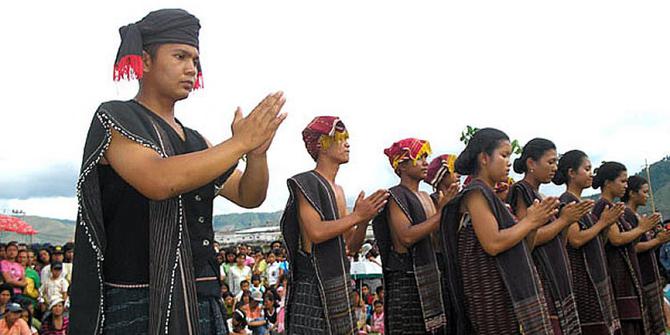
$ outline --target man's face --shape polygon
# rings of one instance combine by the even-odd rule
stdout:
[[[52,268],[51,273],[52,271],[52,277],[55,278],[59,278],[62,273],[62,269],[60,269]]]
[[[65,261],[64,260],[64,255],[61,253],[54,253],[52,257],[52,261],[61,262]]]
[[[74,256],[74,251],[72,250],[68,250],[65,255],[68,260],[72,260]]]
[[[324,155],[328,157],[332,160],[339,164],[344,164],[349,162],[350,156],[350,145],[347,139],[342,140],[338,141],[333,139],[330,146],[326,150],[322,149],[320,155]]]
[[[438,189],[443,191],[444,192],[454,183],[460,185],[460,177],[461,177],[458,173],[454,172],[453,173],[449,173],[445,174],[438,185]]]
[[[402,176],[403,174],[415,180],[422,180],[426,177],[428,169],[429,162],[427,160],[427,155],[424,155],[415,162],[408,160],[401,163],[398,166],[399,175]]]
[[[50,261],[50,257],[49,253],[45,250],[41,250],[39,253],[40,259],[41,259],[43,263],[48,264]]]
[[[7,290],[0,292],[0,304],[5,305],[8,303],[11,298],[11,293]]]
[[[239,249],[239,254],[245,255],[247,254],[247,250],[246,246],[240,246]]]
[[[237,256],[236,261],[238,266],[242,267],[244,265],[245,261],[245,256],[241,254]]]
[[[19,312],[8,312],[10,313],[6,313],[5,317],[8,324],[12,324],[21,317],[21,313]]]
[[[13,245],[11,245],[7,247],[6,252],[6,257],[11,260],[16,259],[18,253],[18,249],[17,246]]]
[[[157,90],[161,95],[172,98],[175,101],[182,100],[188,97],[194,86],[197,76],[197,65],[199,61],[199,51],[195,47],[185,44],[178,44],[170,43],[161,45],[157,48],[153,57],[145,53],[144,62],[144,75],[142,81],[142,86],[147,85],[151,86],[153,90]]]
[[[248,282],[245,282],[241,283],[241,290],[244,291],[248,291],[249,289],[249,284]]]
[[[35,265],[36,261],[36,256],[34,252],[33,251],[29,251],[28,254],[28,264],[31,266]]]

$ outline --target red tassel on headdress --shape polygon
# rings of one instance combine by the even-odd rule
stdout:
[[[139,55],[130,54],[122,57],[114,66],[113,78],[116,82],[122,79],[132,80],[130,79],[141,79],[143,75],[143,68],[142,57]]]
[[[202,72],[199,71],[194,84],[193,89],[196,90],[194,89],[204,88],[204,84]]]

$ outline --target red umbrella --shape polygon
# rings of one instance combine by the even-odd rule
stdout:
[[[28,235],[33,235],[38,233],[34,228],[24,221],[16,217],[12,216],[2,215],[0,213],[0,231],[14,232],[19,234]]]

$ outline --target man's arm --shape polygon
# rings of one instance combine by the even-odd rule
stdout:
[[[269,179],[268,174],[268,169],[266,155],[262,155],[247,155],[247,164],[244,173],[237,168],[225,183],[219,194],[234,203],[244,208],[255,208],[261,205],[265,201]]]
[[[251,151],[267,142],[274,134],[276,130],[285,118],[285,114],[278,115],[284,101],[280,93],[266,97],[245,119],[238,108],[233,123],[233,137],[211,148],[197,152],[165,158],[160,157],[156,152],[137,143],[125,137],[113,129],[111,143],[105,154],[105,159],[123,179],[145,196],[153,200],[164,200],[195,189],[215,179],[224,173],[240,159],[242,155]]]
[[[398,239],[398,240],[404,247],[409,248],[416,243],[438,229],[441,215],[438,213],[430,217],[426,220],[413,226],[407,216],[400,208],[396,201],[390,201],[389,206],[388,219],[391,230]]]
[[[360,194],[355,207],[352,213],[340,219],[328,221],[322,221],[318,213],[309,203],[301,192],[297,192],[298,215],[301,227],[304,232],[312,243],[317,244],[322,243],[345,233],[355,225],[362,224],[372,219],[384,205],[388,196],[386,192],[380,190],[364,200]]]
[[[347,234],[345,235],[345,239],[349,253],[352,256],[358,253],[365,239],[367,229],[369,221],[359,224],[358,224],[351,228]]]
[[[25,287],[26,283],[24,278],[22,278],[18,280],[14,280],[11,276],[10,272],[7,272],[3,271],[2,274],[3,280],[4,278],[5,283],[9,284],[13,286],[21,287]]]

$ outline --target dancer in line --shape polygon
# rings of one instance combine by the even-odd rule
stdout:
[[[110,101],[100,105],[89,128],[77,190],[79,209],[76,232],[77,256],[74,260],[70,333],[75,334],[226,334],[226,329],[220,301],[219,273],[213,244],[212,213],[213,199],[219,194],[244,208],[258,207],[265,198],[268,181],[266,152],[286,114],[279,114],[285,100],[281,92],[269,95],[246,117],[237,109],[232,126],[233,136],[214,147],[199,133],[182,125],[175,117],[174,109],[176,102],[186,99],[192,90],[202,86],[202,73],[199,58],[199,20],[184,10],[165,9],[152,12],[141,20],[120,28],[121,42],[115,66],[115,79],[136,77],[140,84],[136,97],[128,101]],[[244,156],[248,157],[244,173],[236,169],[237,161]]]
[[[621,326],[617,311],[607,264],[607,258],[605,252],[605,234],[608,228],[618,220],[623,210],[623,206],[614,206],[604,210],[599,220],[593,220],[590,213],[584,215],[576,222],[570,224],[567,234],[567,251],[571,266],[573,285],[582,334],[605,335],[619,334]],[[591,187],[593,178],[591,161],[584,152],[577,150],[571,150],[562,155],[558,163],[558,168],[552,182],[557,185],[567,184],[567,189],[559,198],[563,207],[571,203],[587,202],[591,208],[595,202],[591,200],[581,200],[582,191]]]
[[[614,203],[616,199],[624,196],[627,186],[627,171],[625,166],[617,162],[605,162],[595,170],[595,174],[592,185],[594,189],[601,189],[601,196],[594,206],[593,213],[596,220],[600,220],[605,214],[606,209],[614,207],[621,207],[621,215],[615,224],[611,225],[607,231],[607,242],[605,246],[606,255],[608,260],[608,271],[610,275],[618,312],[622,328],[622,334],[651,334],[651,323],[643,297],[643,292],[641,284],[641,277],[638,260],[635,250],[635,244],[637,239],[655,226],[656,222],[649,218],[640,221],[639,225],[634,228],[623,218],[624,203]]]
[[[639,242],[635,244],[635,253],[636,251],[640,270],[642,291],[652,327],[652,334],[661,334],[665,332],[666,328],[663,310],[663,296],[662,289],[664,285],[659,270],[656,252],[657,248],[670,240],[670,232],[661,229],[656,235],[653,229],[640,236]],[[621,199],[626,205],[624,213],[624,220],[634,228],[639,226],[641,220],[650,219],[657,225],[660,223],[661,218],[659,213],[654,213],[648,218],[638,213],[638,208],[642,206],[646,206],[649,196],[650,186],[647,180],[638,176],[630,176],[627,182],[627,188],[624,195]]]
[[[493,128],[485,128],[476,132],[456,161],[454,170],[459,174],[472,176],[472,180],[457,197],[442,210],[441,228],[445,252],[450,302],[448,318],[450,334],[553,334],[545,299],[542,293],[541,282],[532,260],[531,252],[526,240],[529,234],[546,223],[553,215],[557,214],[558,199],[548,197],[540,201],[535,199],[528,209],[524,219],[517,221],[505,205],[495,194],[494,187],[498,182],[506,182],[508,178],[512,148],[509,137],[501,131]]]
[[[308,152],[316,163],[315,169],[297,175],[287,180],[290,196],[281,220],[281,229],[288,252],[292,281],[289,285],[286,304],[286,334],[352,334],[356,328],[352,295],[348,254],[354,254],[361,248],[369,221],[386,205],[388,195],[385,190],[379,190],[366,198],[363,192],[359,194],[352,212],[348,214],[344,190],[335,181],[341,165],[349,161],[348,133],[343,122],[338,117],[322,116],[314,119],[303,131],[302,135]]]
[[[593,205],[587,202],[574,202],[563,206],[558,217],[552,217],[529,238],[529,243],[533,251],[533,259],[543,284],[543,288],[555,334],[581,334],[580,324],[570,277],[570,265],[561,234],[570,224],[577,221],[587,213]],[[515,172],[524,174],[524,179],[514,184],[510,190],[508,201],[518,220],[526,217],[528,207],[536,200],[542,200],[543,196],[539,192],[540,185],[550,183],[556,172],[558,159],[555,146],[551,141],[536,137],[524,146],[521,157],[516,159],[514,163]]]
[[[385,330],[387,334],[418,334],[445,333],[446,318],[442,290],[442,281],[433,244],[430,236],[439,229],[440,212],[448,200],[440,190],[436,206],[428,193],[419,191],[419,183],[426,178],[428,167],[427,157],[431,152],[429,141],[412,138],[408,138],[394,143],[384,151],[395,173],[400,179],[400,183],[389,189],[391,200],[381,214],[375,219],[373,226],[382,259],[385,290]]]

